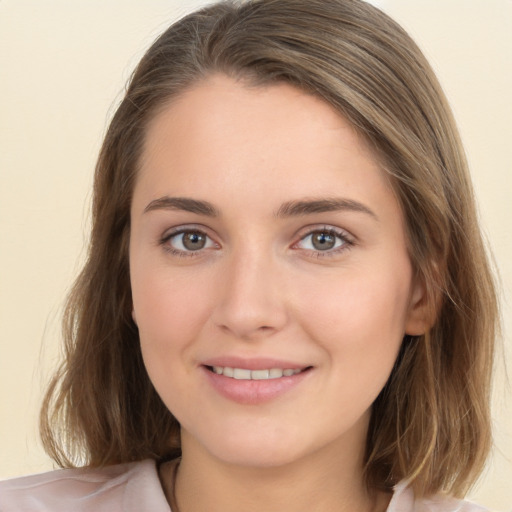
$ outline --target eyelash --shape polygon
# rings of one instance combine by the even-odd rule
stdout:
[[[301,242],[318,233],[332,236],[341,241],[341,245],[339,247],[322,251],[305,249],[306,250],[318,258],[325,258],[337,256],[341,253],[350,249],[355,245],[355,241],[348,233],[343,230],[335,228],[331,226],[325,226],[323,227],[310,229],[301,236],[298,242],[294,243],[291,247],[296,247]]]
[[[331,257],[335,256],[353,247],[355,243],[351,236],[346,232],[342,230],[336,229],[330,226],[323,226],[325,227],[310,229],[302,235],[299,240],[292,245],[292,248],[302,249],[295,247],[301,242],[317,233],[321,233],[329,236],[333,236],[342,242],[339,247],[323,251],[317,250],[301,249],[318,258]],[[171,232],[164,235],[159,242],[166,252],[174,256],[183,257],[195,257],[199,256],[204,252],[205,248],[194,251],[192,250],[186,251],[173,248],[168,242],[175,237],[188,233],[193,233],[201,235],[212,241],[212,240],[204,230],[191,227],[186,228],[179,228]]]
[[[178,228],[171,232],[164,235],[161,239],[159,243],[164,249],[167,252],[174,256],[183,257],[196,257],[202,254],[205,249],[201,249],[194,251],[191,250],[187,251],[182,250],[173,248],[168,242],[175,237],[189,233],[193,233],[201,235],[205,237],[209,240],[212,240],[204,230],[198,228],[190,227],[186,228]]]

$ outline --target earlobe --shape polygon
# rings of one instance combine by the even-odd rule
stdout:
[[[435,321],[437,307],[435,307],[429,299],[424,282],[418,279],[413,288],[411,295],[405,326],[405,334],[412,336],[419,336],[424,334],[431,329]]]

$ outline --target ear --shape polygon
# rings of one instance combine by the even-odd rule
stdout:
[[[414,281],[411,293],[405,326],[405,334],[412,336],[419,336],[428,332],[435,322],[437,307],[433,302],[437,303],[439,301],[433,301],[428,295],[424,281],[417,277]]]

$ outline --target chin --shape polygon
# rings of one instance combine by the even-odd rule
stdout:
[[[288,432],[283,432],[278,428],[266,428],[242,429],[224,428],[220,425],[216,432],[209,431],[207,436],[196,435],[192,434],[192,437],[198,440],[202,446],[210,455],[226,464],[250,468],[267,468],[284,466],[304,456],[304,443]]]

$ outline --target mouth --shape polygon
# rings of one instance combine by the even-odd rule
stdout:
[[[245,360],[235,357],[223,357],[216,360],[207,361],[201,365],[205,376],[213,389],[228,400],[245,405],[256,405],[270,402],[279,397],[283,397],[309,378],[314,366],[301,366],[296,363],[263,358]]]
[[[310,370],[313,367],[309,366],[304,368],[273,368],[252,370],[245,368],[239,368],[224,366],[205,366],[207,370],[218,375],[237,380],[269,380],[280,379],[284,377],[291,377]]]

